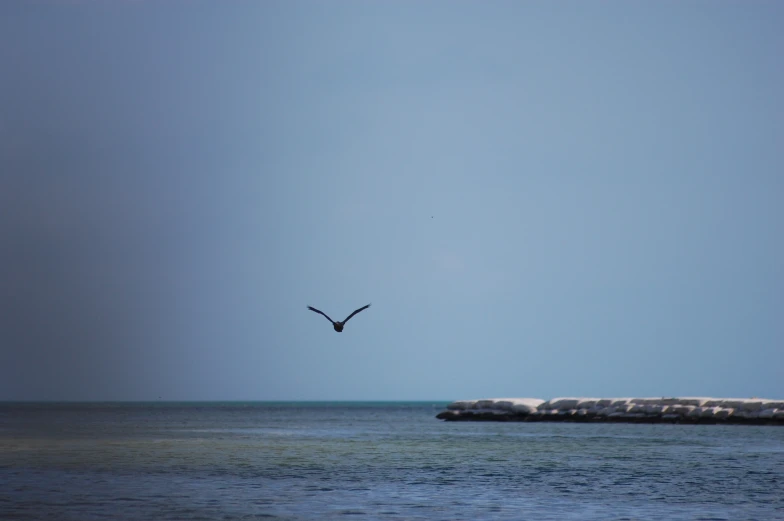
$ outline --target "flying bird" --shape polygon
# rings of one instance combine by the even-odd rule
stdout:
[[[368,304],[354,311],[343,321],[334,321],[327,315],[323,312],[311,306],[307,306],[308,309],[312,311],[320,314],[327,318],[333,325],[334,330],[337,332],[342,332],[345,324],[350,319],[355,315],[360,312],[370,307],[371,304]]]

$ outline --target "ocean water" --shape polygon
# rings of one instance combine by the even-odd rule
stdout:
[[[4,520],[199,520],[261,519],[316,520],[335,519],[488,520],[784,520],[784,427],[753,426],[442,422],[434,418],[446,403],[250,403],[0,404],[0,518]]]

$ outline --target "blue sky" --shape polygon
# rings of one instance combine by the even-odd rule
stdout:
[[[779,2],[358,2],[145,2],[49,1],[0,4],[0,230],[3,271],[0,275],[0,399],[169,400],[446,400],[489,397],[656,396],[784,397],[784,67],[784,8]],[[305,306],[313,305],[338,320],[370,301],[373,307],[353,318],[341,335]]]

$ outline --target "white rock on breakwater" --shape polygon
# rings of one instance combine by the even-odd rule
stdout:
[[[446,411],[439,413],[436,418],[450,421],[563,421],[586,422],[667,423],[744,424],[784,425],[784,400],[689,397],[623,398],[601,398],[559,397],[547,401],[535,398],[500,398],[456,401],[449,404]]]

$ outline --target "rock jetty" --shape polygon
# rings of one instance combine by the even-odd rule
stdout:
[[[436,418],[448,421],[507,421],[530,422],[547,421],[588,422],[716,424],[784,425],[784,400],[715,398],[703,397],[619,398],[561,398],[546,400],[532,398],[503,398],[455,401],[449,404],[446,411],[439,413]]]

